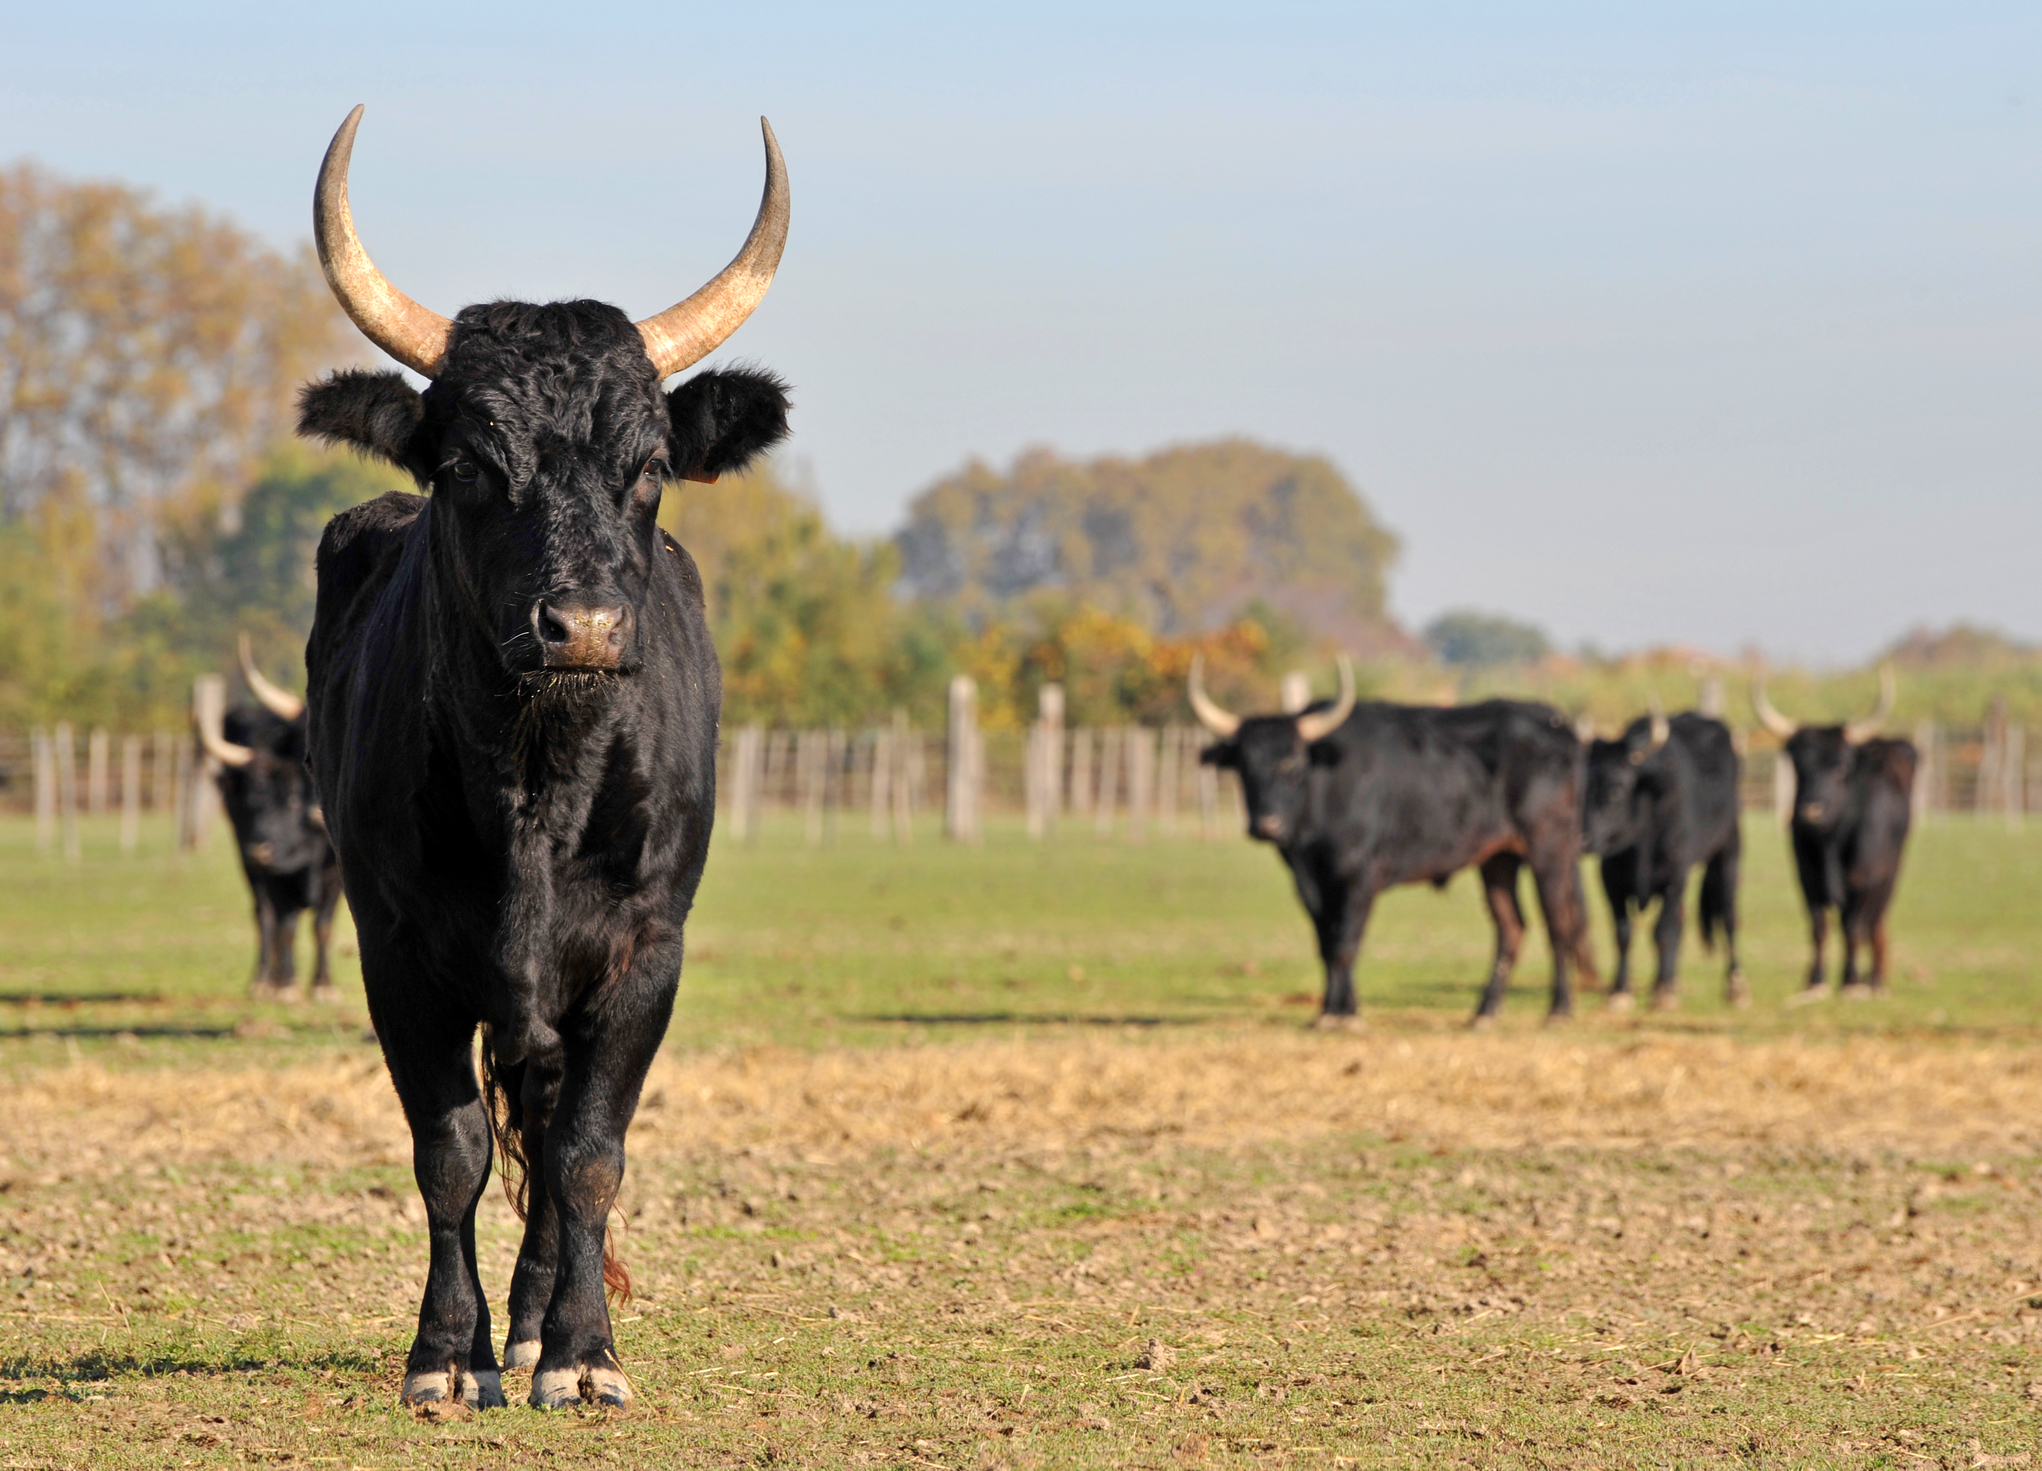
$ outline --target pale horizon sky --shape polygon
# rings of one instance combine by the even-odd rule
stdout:
[[[1391,582],[1392,611],[1414,627],[1449,606],[1501,611],[1610,649],[1673,641],[1833,664],[1859,660],[1915,624],[1967,620],[2042,639],[2042,445],[2042,8],[2009,4],[1620,6],[1034,5],[1024,13],[929,6],[394,6],[375,0],[336,13],[238,4],[194,14],[112,3],[22,9],[0,54],[0,162],[29,158],[68,176],[114,177],[223,212],[280,246],[306,239],[317,158],[349,106],[368,103],[351,181],[357,224],[382,268],[438,311],[497,296],[606,298],[642,316],[692,290],[736,250],[762,177],[756,116],[771,116],[790,164],[793,232],[774,292],[724,353],[779,369],[797,385],[796,442],[836,526],[887,531],[914,494],[973,455],[1001,466],[1030,444],[1088,457],[1237,434],[1333,458],[1407,547]]]

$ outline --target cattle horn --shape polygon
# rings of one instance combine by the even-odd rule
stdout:
[[[442,367],[452,328],[450,320],[424,307],[393,286],[374,265],[355,232],[348,198],[347,177],[353,141],[365,107],[357,104],[334,135],[320,168],[314,198],[315,239],[320,263],[330,287],[345,312],[371,341],[398,361],[429,379],[436,376]]]
[[[1356,701],[1354,673],[1349,657],[1343,652],[1338,657],[1340,692],[1333,706],[1325,711],[1298,715],[1296,722],[1298,734],[1307,745],[1326,738],[1342,725],[1353,711]]]
[[[1646,752],[1648,756],[1655,753],[1665,746],[1670,737],[1670,723],[1655,690],[1648,692],[1648,709],[1650,713],[1650,744]]]
[[[227,741],[223,736],[224,680],[218,675],[206,675],[194,682],[192,716],[194,730],[206,754],[226,767],[245,767],[252,762],[255,753],[251,748]]]
[[[1870,739],[1878,733],[1892,713],[1896,701],[1897,691],[1895,672],[1891,663],[1882,664],[1879,672],[1880,684],[1879,704],[1871,714],[1856,721],[1848,722],[1845,727],[1845,741],[1856,745]]]
[[[637,325],[648,354],[662,378],[677,373],[706,357],[735,332],[765,296],[785,248],[790,214],[790,198],[784,162],[770,123],[761,117],[766,159],[766,178],[760,206],[748,237],[732,262],[690,297]]]
[[[238,649],[241,671],[245,682],[258,701],[266,708],[286,721],[295,721],[304,711],[305,701],[275,685],[262,674],[253,658],[250,636],[244,631],[239,636]]]
[[[1751,697],[1754,713],[1764,727],[1783,740],[1791,738],[1799,728],[1797,724],[1780,713],[1772,704],[1766,694],[1763,671],[1754,671],[1752,678]]]
[[[1213,734],[1223,739],[1230,738],[1236,734],[1241,724],[1241,718],[1226,711],[1209,698],[1204,691],[1202,680],[1203,655],[1195,654],[1190,667],[1187,692],[1190,705],[1198,721]]]

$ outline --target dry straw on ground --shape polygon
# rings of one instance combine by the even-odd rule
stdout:
[[[1365,1133],[1446,1148],[1665,1148],[1732,1152],[1765,1145],[1857,1154],[1963,1157],[2034,1152],[2042,1126],[2042,1069],[2027,1049],[1878,1039],[1750,1044],[1679,1036],[1329,1037],[1260,1032],[1163,1039],[1080,1038],[811,1054],[773,1050],[663,1057],[654,1068],[630,1146],[636,1158],[704,1156],[735,1149],[842,1163],[879,1151],[1060,1150],[1154,1139],[1200,1148]],[[89,1065],[22,1075],[0,1086],[15,1167],[55,1166],[72,1175],[154,1162],[402,1163],[410,1154],[401,1116],[379,1060],[363,1056],[272,1071],[117,1072]]]

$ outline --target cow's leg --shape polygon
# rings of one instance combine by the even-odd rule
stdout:
[[[1513,853],[1499,853],[1484,861],[1479,870],[1495,935],[1495,951],[1490,972],[1472,1024],[1478,1027],[1490,1025],[1500,1011],[1526,928],[1517,892],[1521,858]]]
[[[331,977],[329,956],[331,935],[341,892],[337,869],[323,881],[313,920],[314,964],[311,991],[314,1001],[331,1002],[336,998],[336,990]]]
[[[388,1014],[372,988],[371,1003],[393,1081],[412,1133],[415,1177],[425,1205],[429,1235],[429,1267],[417,1334],[407,1360],[402,1400],[411,1406],[460,1399],[477,1409],[504,1404],[485,1297],[476,1264],[473,1218],[490,1170],[492,1135],[472,1063],[473,1027],[420,1004],[415,992],[400,1016]],[[387,982],[389,969],[377,967]]]
[[[1548,1022],[1563,1019],[1572,1015],[1571,961],[1579,946],[1586,919],[1579,887],[1579,854],[1572,842],[1555,842],[1547,849],[1534,848],[1530,863],[1553,954],[1553,980]]]
[[[511,1124],[520,1143],[527,1171],[525,1227],[509,1294],[509,1323],[504,1363],[507,1369],[532,1369],[539,1362],[543,1321],[554,1290],[558,1241],[557,1219],[543,1175],[547,1125],[555,1107],[562,1077],[558,1056],[547,1059],[531,1059],[502,1070],[500,1081],[512,1106]]]
[[[1810,927],[1812,950],[1812,957],[1804,988],[1809,993],[1820,991],[1825,984],[1825,951],[1828,925],[1827,906],[1810,905]]]
[[[1658,1009],[1669,1009],[1678,1005],[1678,976],[1679,952],[1684,930],[1684,901],[1687,885],[1687,870],[1677,869],[1670,884],[1660,895],[1660,909],[1654,930],[1657,964],[1652,1004]]]
[[[270,999],[274,994],[272,981],[276,940],[277,912],[273,897],[266,885],[259,882],[252,885],[256,925],[258,937],[258,952],[250,984],[251,999]]]
[[[1705,937],[1713,925],[1721,928],[1726,948],[1725,1001],[1733,1007],[1747,1007],[1750,1003],[1749,990],[1739,960],[1737,934],[1737,889],[1740,855],[1738,846],[1734,841],[1714,854],[1704,869],[1700,899]]]
[[[1893,891],[1893,883],[1885,882],[1853,890],[1847,897],[1840,919],[1846,950],[1844,983],[1850,994],[1861,997],[1883,993],[1885,987],[1885,957],[1884,924],[1885,912]],[[1859,974],[1858,955],[1861,947],[1869,951],[1872,972],[1862,979]]]
[[[1606,859],[1601,865],[1601,877],[1613,919],[1613,939],[1616,950],[1616,969],[1607,1003],[1613,1009],[1627,1009],[1633,1004],[1630,959],[1633,925],[1632,896],[1635,891],[1635,881],[1628,864],[1616,859]]]
[[[271,985],[277,999],[296,1003],[295,941],[300,910],[294,906],[279,906],[275,916]]]
[[[561,1024],[563,1072],[554,1111],[544,1130],[543,1180],[555,1215],[556,1248],[553,1292],[540,1327],[541,1350],[528,1401],[536,1408],[560,1408],[585,1397],[599,1404],[622,1405],[633,1397],[617,1357],[606,1298],[605,1251],[608,1216],[622,1182],[625,1165],[624,1139],[648,1067],[665,1031],[680,970],[678,948],[664,951],[664,960],[642,957],[637,975],[670,976],[663,985],[642,990],[623,982],[607,990],[600,1017],[586,1011]]]
[[[1320,947],[1325,970],[1325,987],[1320,1021],[1326,1025],[1343,1024],[1357,1015],[1358,1007],[1353,975],[1375,892],[1367,883],[1357,880],[1347,884],[1343,892],[1336,886],[1328,886],[1320,929]]]

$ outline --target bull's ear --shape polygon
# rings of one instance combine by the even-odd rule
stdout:
[[[330,444],[346,444],[416,474],[410,448],[424,412],[422,396],[396,371],[341,370],[300,390],[298,434]]]
[[[1239,749],[1230,739],[1205,748],[1200,755],[1201,764],[1222,768],[1239,769]]]
[[[789,386],[775,375],[755,368],[705,371],[678,386],[668,395],[672,461],[681,477],[711,481],[722,473],[743,469],[750,461],[788,436]]]

